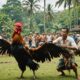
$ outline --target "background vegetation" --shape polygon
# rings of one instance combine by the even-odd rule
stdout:
[[[64,8],[69,7],[68,9],[64,9],[64,11],[55,12],[53,9],[53,6],[50,4],[46,5],[48,6],[46,8],[44,4],[44,6],[45,12],[40,9],[41,7],[42,6],[38,4],[40,0],[23,0],[22,2],[19,0],[7,0],[6,4],[1,7],[3,8],[0,8],[0,34],[5,35],[4,37],[8,37],[7,38],[11,37],[11,35],[13,31],[13,26],[14,22],[19,21],[23,22],[24,25],[23,30],[23,35],[27,35],[31,32],[36,32],[34,31],[41,33],[45,31],[48,32],[57,32],[60,28],[65,27],[67,27],[71,29],[72,27],[76,27],[75,26],[80,24],[80,2],[77,0],[58,0],[58,2],[54,5],[57,6],[61,6],[63,2],[64,4]],[[43,1],[46,2],[46,0]],[[45,14],[45,19],[44,17]],[[45,25],[45,29],[44,27]]]

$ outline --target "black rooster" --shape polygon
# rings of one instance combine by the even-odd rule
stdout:
[[[22,78],[23,76],[23,74],[26,69],[26,65],[27,66],[32,70],[34,74],[34,79],[35,77],[35,72],[38,68],[39,66],[37,62],[41,62],[39,61],[44,62],[47,60],[51,61],[51,58],[56,57],[58,57],[62,54],[64,57],[69,58],[69,53],[66,49],[59,47],[61,46],[57,46],[54,44],[50,43],[46,43],[41,46],[37,48],[31,49],[27,48],[22,44],[14,41],[11,43],[10,44],[7,40],[3,39],[0,39],[0,54],[3,54],[1,55],[5,54],[5,52],[10,55],[11,55],[15,58],[18,63],[18,65],[21,71],[22,71],[21,76]]]

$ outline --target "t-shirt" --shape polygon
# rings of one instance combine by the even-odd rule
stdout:
[[[56,43],[60,45],[73,46],[77,49],[78,49],[77,45],[72,37],[68,36],[67,37],[64,44],[62,37],[58,37],[57,39],[52,42],[55,43]]]

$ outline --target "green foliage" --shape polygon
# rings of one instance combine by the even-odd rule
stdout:
[[[8,15],[4,14],[5,13],[0,13],[0,34],[1,34],[6,37],[10,37],[12,33],[13,25],[14,21],[11,20]]]
[[[13,29],[13,25],[15,21],[22,21],[24,25],[23,27],[23,31],[22,33],[24,36],[29,34],[31,32],[40,32],[40,33],[44,32],[44,11],[41,11],[40,9],[40,5],[38,4],[39,0],[23,0],[23,2],[21,3],[19,0],[7,0],[7,3],[4,5],[3,6],[0,10],[0,34],[4,33],[4,36],[6,33],[6,37],[11,37],[12,31]],[[70,8],[70,11],[67,9],[63,11],[59,12],[54,12],[52,8],[52,5],[51,4],[47,4],[49,5],[47,6],[45,14],[46,18],[45,22],[46,32],[55,32],[59,30],[63,27],[66,27],[71,28],[75,26],[76,25],[80,24],[80,4],[76,4],[78,5],[74,4],[75,5],[77,6]],[[64,2],[64,0],[59,0],[62,1]],[[69,0],[72,1],[73,1],[73,0]],[[60,4],[62,3],[61,1]],[[24,4],[22,5],[20,4]],[[77,0],[74,0],[75,1]]]
[[[7,0],[7,3],[4,5],[3,6],[2,10],[5,14],[9,15],[9,17],[13,20],[18,21],[22,21],[22,9],[21,2],[18,0]]]
[[[29,20],[30,24],[31,25],[29,25],[32,32],[33,28],[33,16],[35,15],[33,15],[36,10],[39,9],[40,6],[36,3],[40,1],[38,0],[23,0],[23,6],[26,6],[22,8],[25,10],[25,7],[27,9],[27,13],[29,17],[27,17],[31,20]]]

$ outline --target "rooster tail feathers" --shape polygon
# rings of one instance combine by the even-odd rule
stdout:
[[[30,59],[29,59],[27,63],[27,64],[31,70],[35,71],[36,70],[39,68],[39,64],[38,64]]]

